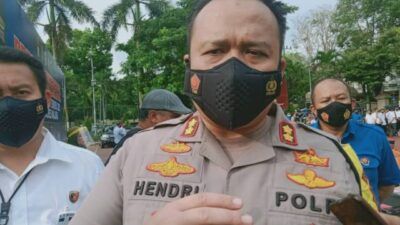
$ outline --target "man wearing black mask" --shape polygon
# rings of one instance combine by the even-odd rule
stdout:
[[[278,225],[341,224],[327,208],[333,200],[345,197],[349,193],[362,195],[365,191],[358,183],[360,176],[354,169],[354,165],[346,160],[347,156],[337,141],[328,138],[323,133],[305,126],[294,124],[287,120],[282,109],[273,101],[280,93],[280,86],[286,63],[281,57],[284,35],[286,27],[284,6],[281,2],[270,0],[199,0],[193,11],[188,30],[189,52],[186,56],[185,93],[193,99],[197,112],[190,115],[167,121],[128,139],[110,163],[85,203],[70,225],[197,225],[214,224],[235,225],[258,224]]]
[[[95,154],[83,149],[57,141],[47,129],[43,127],[43,124],[51,94],[46,88],[46,75],[42,64],[34,58],[17,50],[8,48],[0,48],[0,205],[0,225],[54,225],[67,224],[81,204],[93,185],[103,168],[102,162]]]
[[[350,120],[352,111],[352,102],[348,85],[341,80],[330,78],[319,80],[315,85],[312,92],[312,111],[319,119],[315,127],[334,135],[339,138],[342,144],[350,144],[357,154],[370,183],[377,201],[380,202],[392,194],[394,187],[400,183],[400,173],[393,154],[385,134],[382,129],[376,126],[361,123],[354,120]]]

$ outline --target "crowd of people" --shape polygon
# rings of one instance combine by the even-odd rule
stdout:
[[[373,125],[376,125],[380,127],[390,136],[397,136],[400,128],[400,108],[398,107],[391,107],[391,108],[372,111],[367,111],[367,112],[364,118],[365,123]]]
[[[198,0],[193,10],[188,27],[188,54],[183,57],[186,67],[183,92],[192,99],[195,111],[191,112],[173,93],[158,90],[148,93],[141,108],[139,125],[132,133],[124,134],[122,123],[114,129],[118,136],[116,149],[105,168],[97,155],[87,150],[57,141],[43,124],[50,98],[45,72],[41,63],[31,56],[13,49],[0,48],[0,225],[187,225],[208,224],[247,225],[255,224],[282,225],[328,224],[332,225],[377,224],[400,225],[400,217],[381,212],[380,203],[391,196],[394,188],[400,184],[400,172],[384,132],[375,126],[357,122],[349,89],[345,82],[332,78],[324,79],[315,83],[311,94],[312,106],[306,117],[310,126],[290,121],[275,100],[280,95],[281,83],[286,67],[286,61],[282,56],[286,26],[286,9],[276,0]],[[386,129],[393,129],[392,120],[388,120]],[[304,118],[299,110],[292,118]],[[346,199],[351,199],[348,205],[340,205]],[[387,119],[398,116],[385,113]]]

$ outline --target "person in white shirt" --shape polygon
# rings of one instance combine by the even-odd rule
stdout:
[[[396,135],[397,133],[396,129],[397,125],[397,118],[394,110],[389,110],[386,112],[387,126],[388,134],[391,136]]]
[[[114,137],[114,143],[117,144],[121,141],[121,139],[125,136],[127,132],[125,128],[124,127],[122,122],[120,122],[114,127],[113,131]]]
[[[372,115],[370,111],[368,111],[365,116],[365,123],[374,125],[376,120],[376,119],[373,114]]]
[[[91,189],[103,168],[101,160],[93,152],[57,141],[49,131],[43,127],[44,120],[51,94],[46,88],[46,75],[42,64],[34,58],[17,50],[8,48],[0,48],[0,201],[1,205],[0,214],[0,225],[64,225],[68,223]]]
[[[384,109],[382,109],[377,112],[377,124],[383,129],[385,133],[387,133],[387,129],[386,114]]]

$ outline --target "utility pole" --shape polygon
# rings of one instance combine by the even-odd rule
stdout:
[[[311,62],[308,67],[309,82],[309,87],[310,97],[311,99],[312,85],[311,70]]]
[[[97,135],[97,131],[96,116],[96,110],[95,93],[95,89],[96,81],[94,75],[93,57],[93,53],[91,50],[89,54],[90,54],[91,68],[91,82],[93,98],[92,103],[93,101],[93,123],[92,130],[94,130],[94,134]]]

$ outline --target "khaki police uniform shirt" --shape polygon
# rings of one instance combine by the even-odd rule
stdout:
[[[274,114],[267,119],[272,122],[261,140],[249,140],[250,151],[243,155],[233,164],[216,139],[203,124],[198,114],[178,118],[159,125],[153,129],[141,132],[126,141],[121,150],[111,161],[95,187],[73,220],[70,225],[141,225],[150,218],[152,214],[167,203],[186,196],[202,192],[222,193],[242,198],[244,202],[243,212],[252,215],[256,225],[332,225],[341,224],[329,210],[328,206],[332,201],[345,197],[350,193],[360,194],[360,188],[355,174],[338,147],[338,143],[325,137],[325,134],[302,125],[297,125],[287,121],[282,110],[278,106],[273,108]]]

